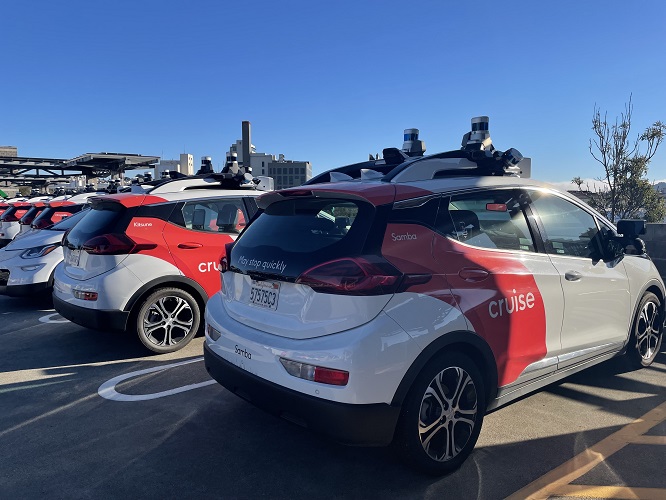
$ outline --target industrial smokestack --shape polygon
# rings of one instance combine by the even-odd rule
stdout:
[[[250,161],[251,157],[251,126],[249,121],[243,121],[242,124],[242,166],[245,167],[245,173],[251,173],[251,165]]]

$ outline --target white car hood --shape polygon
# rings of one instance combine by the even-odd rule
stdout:
[[[1,250],[0,253],[4,250],[11,251],[22,250],[51,244],[61,242],[65,231],[50,230],[46,229],[29,233],[22,237],[14,240]]]

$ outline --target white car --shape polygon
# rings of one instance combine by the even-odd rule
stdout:
[[[79,212],[55,224],[41,230],[34,231],[17,238],[0,250],[0,295],[6,295],[16,297],[28,297],[51,292],[55,267],[63,260],[62,239],[65,232],[73,227],[83,216],[85,212]]]
[[[409,157],[396,149],[385,150],[384,159],[344,168],[310,184],[265,195],[259,200],[260,212],[233,245],[221,265],[223,286],[206,304],[205,368],[220,384],[250,402],[288,420],[349,444],[386,445],[392,442],[409,463],[428,473],[440,474],[457,468],[472,453],[486,412],[587,367],[622,354],[635,367],[647,366],[655,359],[662,343],[665,285],[637,236],[644,227],[644,221],[620,221],[618,228],[581,201],[546,184],[513,176],[521,164],[518,151],[497,152],[484,145],[429,156]]]
[[[38,205],[38,211],[43,210],[44,202],[52,198],[48,196],[40,196],[24,200],[13,201],[9,203],[9,207],[0,216],[0,247],[5,246],[19,234],[21,230],[20,219],[30,211],[34,205]]]
[[[2,217],[5,213],[10,210],[15,213],[10,219],[19,218],[24,214],[27,209],[22,210],[18,218],[14,208],[14,204],[18,202],[26,202],[28,198],[18,198],[4,199],[0,200],[0,249],[6,245],[10,242],[12,238],[5,238],[5,234],[4,230],[5,224],[2,219]]]
[[[52,290],[55,267],[63,260],[63,252],[61,242],[64,232],[72,228],[83,217],[79,213],[91,207],[88,202],[92,196],[103,196],[107,194],[94,192],[62,196],[43,202],[44,206],[35,211],[30,219],[29,230],[21,232],[6,246],[0,250],[0,294],[12,296],[27,296]],[[23,223],[30,214],[31,208],[21,219],[22,230],[27,224]]]
[[[263,191],[257,190],[264,185],[253,182],[238,186],[223,174],[214,174],[207,177],[193,177],[163,182],[144,193],[130,194],[115,194],[92,199],[92,210],[63,238],[64,262],[56,268],[53,297],[55,309],[66,319],[89,328],[135,332],[147,348],[159,353],[175,351],[185,346],[201,328],[201,316],[206,300],[220,288],[218,265],[227,244],[233,242],[257,209],[255,200]]]

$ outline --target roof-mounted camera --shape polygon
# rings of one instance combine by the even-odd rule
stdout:
[[[410,157],[423,156],[426,150],[426,147],[424,141],[419,140],[419,129],[414,128],[404,129],[404,140],[402,150],[406,155]]]
[[[517,149],[513,148],[503,152],[496,149],[493,145],[489,130],[489,116],[479,116],[471,119],[471,131],[464,134],[461,145],[461,149],[467,153],[468,159],[476,163],[478,167],[486,171],[486,175],[516,175],[520,173],[520,169],[516,165],[523,160],[523,156]]]

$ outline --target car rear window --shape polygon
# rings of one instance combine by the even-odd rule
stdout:
[[[359,255],[362,253],[366,237],[373,219],[374,207],[367,203],[354,201],[325,198],[304,198],[273,203],[262,213],[254,221],[238,239],[231,255],[231,268],[238,272],[252,272],[282,276],[286,278],[296,278],[304,271],[315,265],[339,258]]]
[[[111,233],[123,232],[127,226],[130,217],[128,209],[118,203],[99,203],[93,209],[89,210],[67,235],[67,245],[71,248],[79,248],[87,241],[93,237]],[[135,211],[135,208],[130,210]]]
[[[65,218],[81,211],[83,205],[66,205],[68,206],[52,207],[47,207],[31,222],[37,227],[46,227],[58,222]]]
[[[54,224],[46,229],[49,230],[62,231],[66,231],[73,228],[86,214],[89,208],[84,209],[79,211]]]
[[[42,211],[43,211],[43,207],[31,207],[21,218],[20,223],[23,224],[30,224],[38,214]]]

